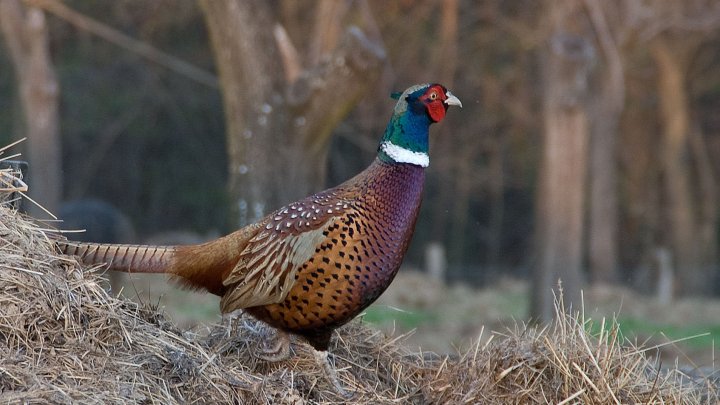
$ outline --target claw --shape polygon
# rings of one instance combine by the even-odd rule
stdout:
[[[290,337],[288,333],[280,330],[278,330],[276,336],[274,346],[267,348],[263,348],[261,352],[257,354],[257,357],[263,360],[271,362],[277,362],[287,360],[290,356]]]

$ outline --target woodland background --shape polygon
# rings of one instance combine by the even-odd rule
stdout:
[[[720,137],[720,2],[706,0],[384,1],[374,0],[266,1],[200,0],[114,1],[0,0],[0,145],[28,136],[19,148],[29,163],[30,195],[52,212],[60,212],[63,203],[94,198],[108,202],[127,217],[135,230],[134,243],[168,231],[188,231],[209,236],[227,233],[287,202],[341,182],[363,169],[372,159],[394,103],[389,94],[420,82],[441,82],[463,101],[463,110],[453,109],[442,123],[431,129],[431,161],[421,215],[406,264],[426,268],[427,261],[447,263],[444,281],[484,287],[508,276],[532,281],[532,314],[542,319],[551,315],[551,289],[560,277],[569,300],[577,303],[580,288],[598,284],[621,285],[668,300],[683,296],[716,296],[720,291],[718,262]]]

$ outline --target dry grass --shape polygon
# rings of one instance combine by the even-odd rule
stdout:
[[[474,349],[464,354],[458,362],[447,366],[445,386],[448,392],[441,398],[449,403],[487,403],[519,404],[536,403],[571,404],[690,404],[709,403],[718,399],[716,388],[707,380],[692,379],[676,370],[661,371],[643,355],[643,351],[620,339],[616,322],[603,323],[600,336],[591,336],[588,332],[591,320],[585,320],[581,315],[571,316],[562,312],[562,301],[556,305],[557,319],[551,326],[542,329],[518,326],[504,335],[496,333],[483,345],[478,341]],[[461,393],[452,387],[465,387]],[[441,377],[432,383],[437,384]]]
[[[178,329],[153,308],[110,296],[101,286],[100,273],[56,252],[51,238],[58,237],[40,228],[5,205],[0,206],[0,403],[236,403],[259,404],[349,403],[336,395],[304,343],[296,342],[291,360],[273,364],[257,359],[254,354],[269,331],[263,325],[244,315],[202,333]],[[677,371],[659,373],[637,348],[620,341],[612,322],[602,336],[589,336],[584,318],[564,315],[559,310],[559,320],[546,329],[522,328],[479,340],[471,350],[454,357],[442,357],[429,353],[412,352],[403,345],[403,337],[388,337],[358,321],[340,329],[331,348],[341,380],[356,395],[350,403],[486,404],[569,403],[601,404],[624,403],[692,404],[718,400],[717,393],[703,382],[686,382]]]

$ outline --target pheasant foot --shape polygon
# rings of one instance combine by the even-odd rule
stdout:
[[[260,359],[271,362],[276,362],[285,360],[290,357],[290,337],[288,333],[281,330],[277,330],[274,346],[270,347],[265,347],[257,355]]]
[[[330,362],[328,357],[329,355],[327,351],[313,349],[314,356],[318,364],[322,367],[327,379],[333,386],[338,394],[344,398],[349,399],[353,397],[354,393],[345,389],[345,388],[340,381],[334,366]]]

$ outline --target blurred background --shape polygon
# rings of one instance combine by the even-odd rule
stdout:
[[[415,83],[440,82],[463,101],[463,110],[453,109],[442,123],[431,128],[431,159],[422,211],[404,269],[385,296],[369,310],[366,319],[390,330],[418,330],[409,342],[446,353],[478,336],[482,327],[498,330],[515,321],[552,319],[553,290],[560,278],[567,302],[596,318],[617,316],[626,335],[696,365],[713,363],[715,338],[720,337],[718,258],[720,143],[720,3],[708,0],[513,0],[464,1],[296,0],[253,1],[127,0],[0,0],[0,145],[27,137],[17,148],[29,162],[30,196],[64,220],[63,228],[88,230],[68,237],[97,241],[170,244],[199,242],[226,234],[293,200],[347,180],[371,162],[395,101],[388,96]],[[215,298],[201,295],[184,296],[160,279],[123,279],[124,294],[162,305],[181,322],[218,321]],[[50,216],[26,203],[31,215],[48,220]],[[703,336],[678,343],[669,342],[699,334]]]

